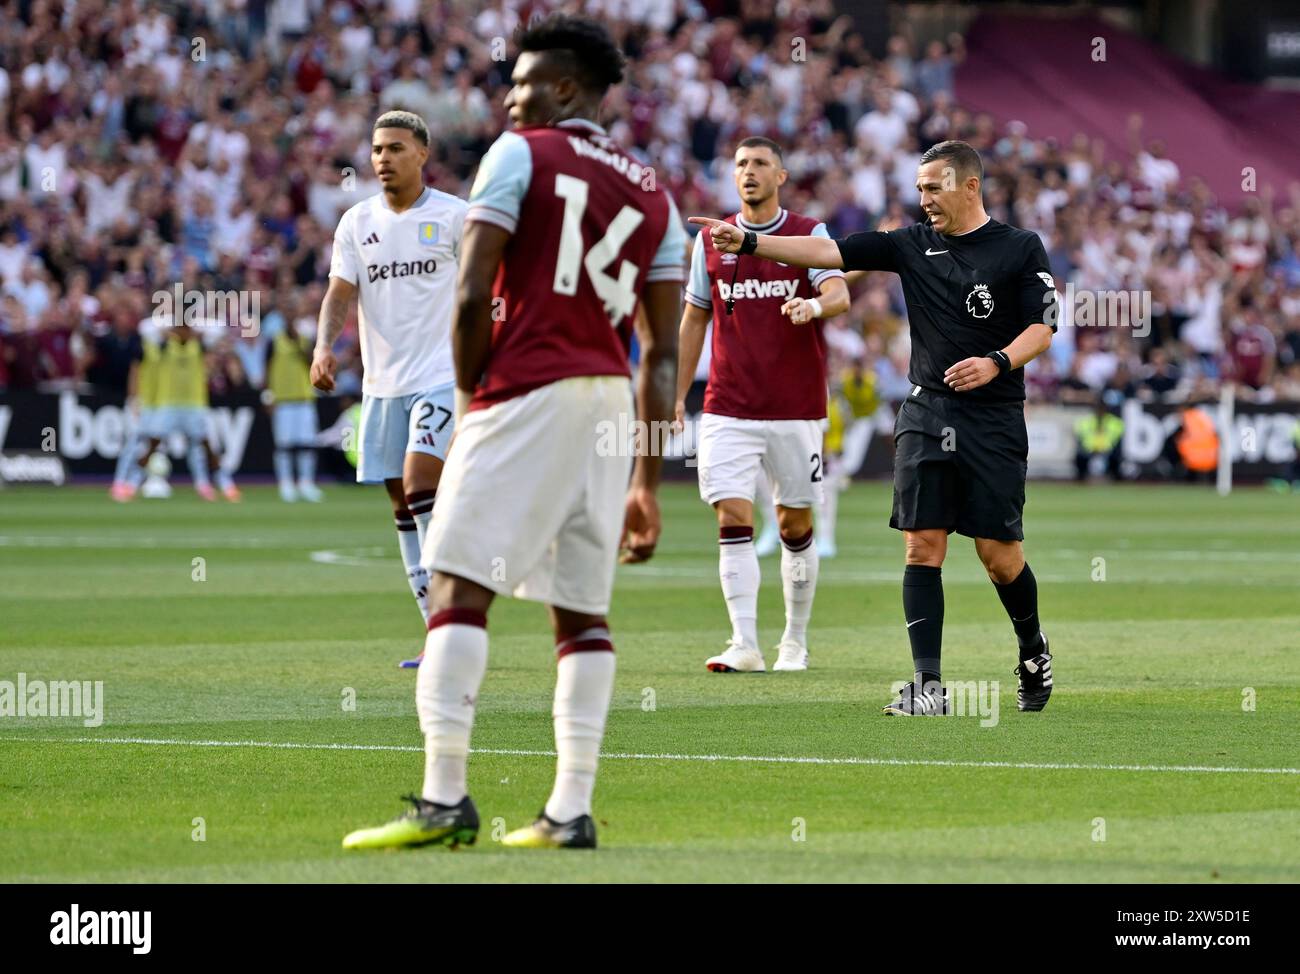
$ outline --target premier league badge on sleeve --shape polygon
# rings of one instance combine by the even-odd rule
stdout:
[[[438,228],[436,223],[432,222],[420,222],[418,229],[418,233],[419,243],[423,245],[435,245],[438,241]]]

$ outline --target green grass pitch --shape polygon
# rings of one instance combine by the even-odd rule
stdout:
[[[687,484],[664,488],[664,542],[651,564],[619,569],[611,620],[620,664],[595,801],[602,848],[594,853],[503,850],[492,839],[535,815],[550,790],[552,648],[541,606],[499,599],[490,616],[490,664],[480,698],[469,781],[485,825],[475,848],[344,854],[340,837],[398,813],[401,793],[418,790],[423,768],[411,673],[394,665],[420,648],[421,628],[401,570],[385,498],[378,489],[330,488],[324,505],[282,505],[270,488],[249,489],[243,505],[204,505],[183,487],[172,500],[113,505],[98,488],[0,492],[0,680],[103,680],[104,724],[88,729],[79,718],[0,717],[0,882],[52,881],[623,881],[1298,882],[1300,871],[1300,498],[1244,489],[1223,500],[1206,488],[1029,486],[1027,555],[1039,578],[1042,617],[1055,653],[1056,692],[1043,714],[1015,711],[1014,636],[968,539],[953,538],[946,570],[945,679],[1000,682],[999,719],[896,720],[879,715],[893,681],[911,675],[900,603],[901,537],[887,528],[888,485],[867,483],[843,495],[838,559],[823,563],[810,634],[813,668],[804,674],[709,675],[702,665],[726,637],[711,514]],[[770,664],[782,621],[778,561],[765,558],[759,621]]]

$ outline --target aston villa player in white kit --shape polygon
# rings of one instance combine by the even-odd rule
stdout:
[[[417,686],[417,705],[427,750],[423,791],[407,814],[385,825],[345,837],[345,849],[473,842],[480,820],[467,788],[467,760],[475,706],[488,658],[487,612],[496,594],[511,594],[550,606],[558,668],[553,711],[557,756],[556,783],[535,823],[504,836],[504,846],[591,848],[597,843],[591,807],[597,760],[613,686],[614,654],[606,619],[621,536],[625,562],[650,558],[661,530],[657,502],[660,456],[609,448],[603,430],[626,427],[634,407],[626,347],[636,321],[642,350],[636,394],[636,418],[666,428],[672,413],[686,236],[673,202],[644,169],[593,122],[607,88],[622,79],[623,57],[602,26],[585,18],[555,15],[524,31],[506,105],[516,129],[502,135],[483,159],[470,201],[457,299],[454,337],[459,423],[456,445],[448,460],[426,552],[433,612]]]
[[[310,379],[319,390],[332,391],[336,364],[332,349],[345,323],[354,296],[359,298],[360,340],[364,372],[362,413],[358,434],[358,482],[384,484],[392,504],[402,560],[423,619],[428,622],[428,575],[420,559],[453,429],[454,387],[450,326],[466,202],[423,185],[422,170],[428,155],[429,132],[422,118],[406,111],[387,112],[375,122],[371,159],[383,191],[346,210],[335,233],[328,290],[322,304]],[[401,663],[405,668],[418,666],[418,658]]]
[[[713,322],[710,372],[697,444],[700,497],[715,508],[719,527],[719,575],[733,631],[725,651],[705,661],[710,672],[763,672],[766,665],[756,637],[760,568],[753,537],[755,487],[761,468],[771,482],[782,544],[781,572],[787,619],[773,670],[798,671],[808,667],[807,628],[814,599],[819,563],[817,547],[813,540],[812,507],[821,500],[823,472],[822,423],[827,414],[826,352],[819,320],[847,311],[851,300],[840,270],[806,270],[716,250],[707,232],[695,240],[680,334],[677,417],[680,423],[710,318]],[[828,237],[824,224],[780,207],[779,190],[787,178],[778,144],[755,136],[740,142],[735,154],[734,180],[743,208],[725,222],[763,234]]]

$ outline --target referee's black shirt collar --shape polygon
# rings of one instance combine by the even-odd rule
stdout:
[[[992,216],[987,216],[985,221],[977,227],[959,234],[945,234],[935,231],[941,237],[945,239],[962,239],[971,237],[990,226],[994,222]]]

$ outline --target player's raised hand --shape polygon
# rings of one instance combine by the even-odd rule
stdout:
[[[815,318],[814,310],[807,299],[795,297],[781,306],[780,312],[790,318],[792,323],[798,325],[806,324]]]
[[[647,561],[652,557],[661,532],[661,516],[655,492],[647,488],[633,486],[627,494],[624,529],[620,544],[620,563],[627,564]]]
[[[737,227],[720,220],[703,217],[690,217],[687,222],[708,228],[711,236],[712,243],[716,250],[723,253],[737,253],[744,240],[744,232]]]
[[[326,392],[332,392],[335,387],[335,376],[337,369],[337,363],[332,351],[316,349],[310,369],[310,381],[314,387]]]
[[[945,371],[944,380],[954,391],[960,392],[972,390],[988,383],[999,374],[998,363],[987,357],[971,357],[958,362]]]

